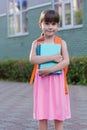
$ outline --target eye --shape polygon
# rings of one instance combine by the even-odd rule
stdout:
[[[49,25],[49,22],[45,22],[46,25]]]
[[[54,22],[52,22],[52,25],[56,25],[56,23]]]

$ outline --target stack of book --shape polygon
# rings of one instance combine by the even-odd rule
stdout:
[[[61,52],[61,45],[59,44],[54,44],[46,43],[48,44],[44,43],[46,44],[42,44],[38,46],[37,47],[36,49],[37,55],[44,56],[51,56],[56,54],[60,54]],[[59,63],[52,61],[48,62],[47,62],[40,64],[39,65],[39,69],[52,67],[57,64]],[[62,74],[62,70],[58,70],[58,71],[51,73],[52,74]]]

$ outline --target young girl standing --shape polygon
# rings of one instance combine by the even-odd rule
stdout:
[[[65,119],[69,119],[71,117],[70,108],[69,96],[68,92],[66,95],[64,88],[65,87],[64,80],[64,68],[69,65],[69,56],[66,43],[63,39],[62,41],[61,48],[61,55],[56,54],[51,56],[38,56],[36,53],[37,42],[38,40],[35,40],[32,45],[30,56],[30,62],[34,64],[39,64],[51,61],[59,62],[54,66],[49,68],[41,69],[37,69],[35,76],[34,87],[34,118],[38,120],[39,122],[39,130],[47,130],[47,121],[50,120],[54,120],[55,128],[55,130],[63,130],[63,122]],[[41,37],[42,39],[39,38],[39,40],[42,40],[42,43],[54,44],[55,35],[58,30],[59,22],[59,16],[57,12],[53,10],[46,10],[41,13],[41,14],[39,22],[40,28],[42,29],[42,33],[45,35]],[[62,70],[62,74],[50,75],[49,74],[58,70]]]

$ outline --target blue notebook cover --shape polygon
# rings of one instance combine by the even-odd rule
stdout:
[[[61,47],[60,44],[42,44],[38,46],[37,45],[36,51],[37,55],[44,56],[49,56],[57,54],[60,54]],[[39,64],[39,68],[48,68],[53,66],[57,64],[57,62],[44,62],[46,63]],[[62,72],[62,70],[59,70],[57,71],[50,74],[61,74]]]

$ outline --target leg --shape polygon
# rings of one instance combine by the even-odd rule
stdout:
[[[47,125],[47,120],[43,119],[44,120],[39,120],[39,130],[47,130],[48,124]]]
[[[55,130],[63,130],[63,121],[55,120],[54,119],[55,126]]]

